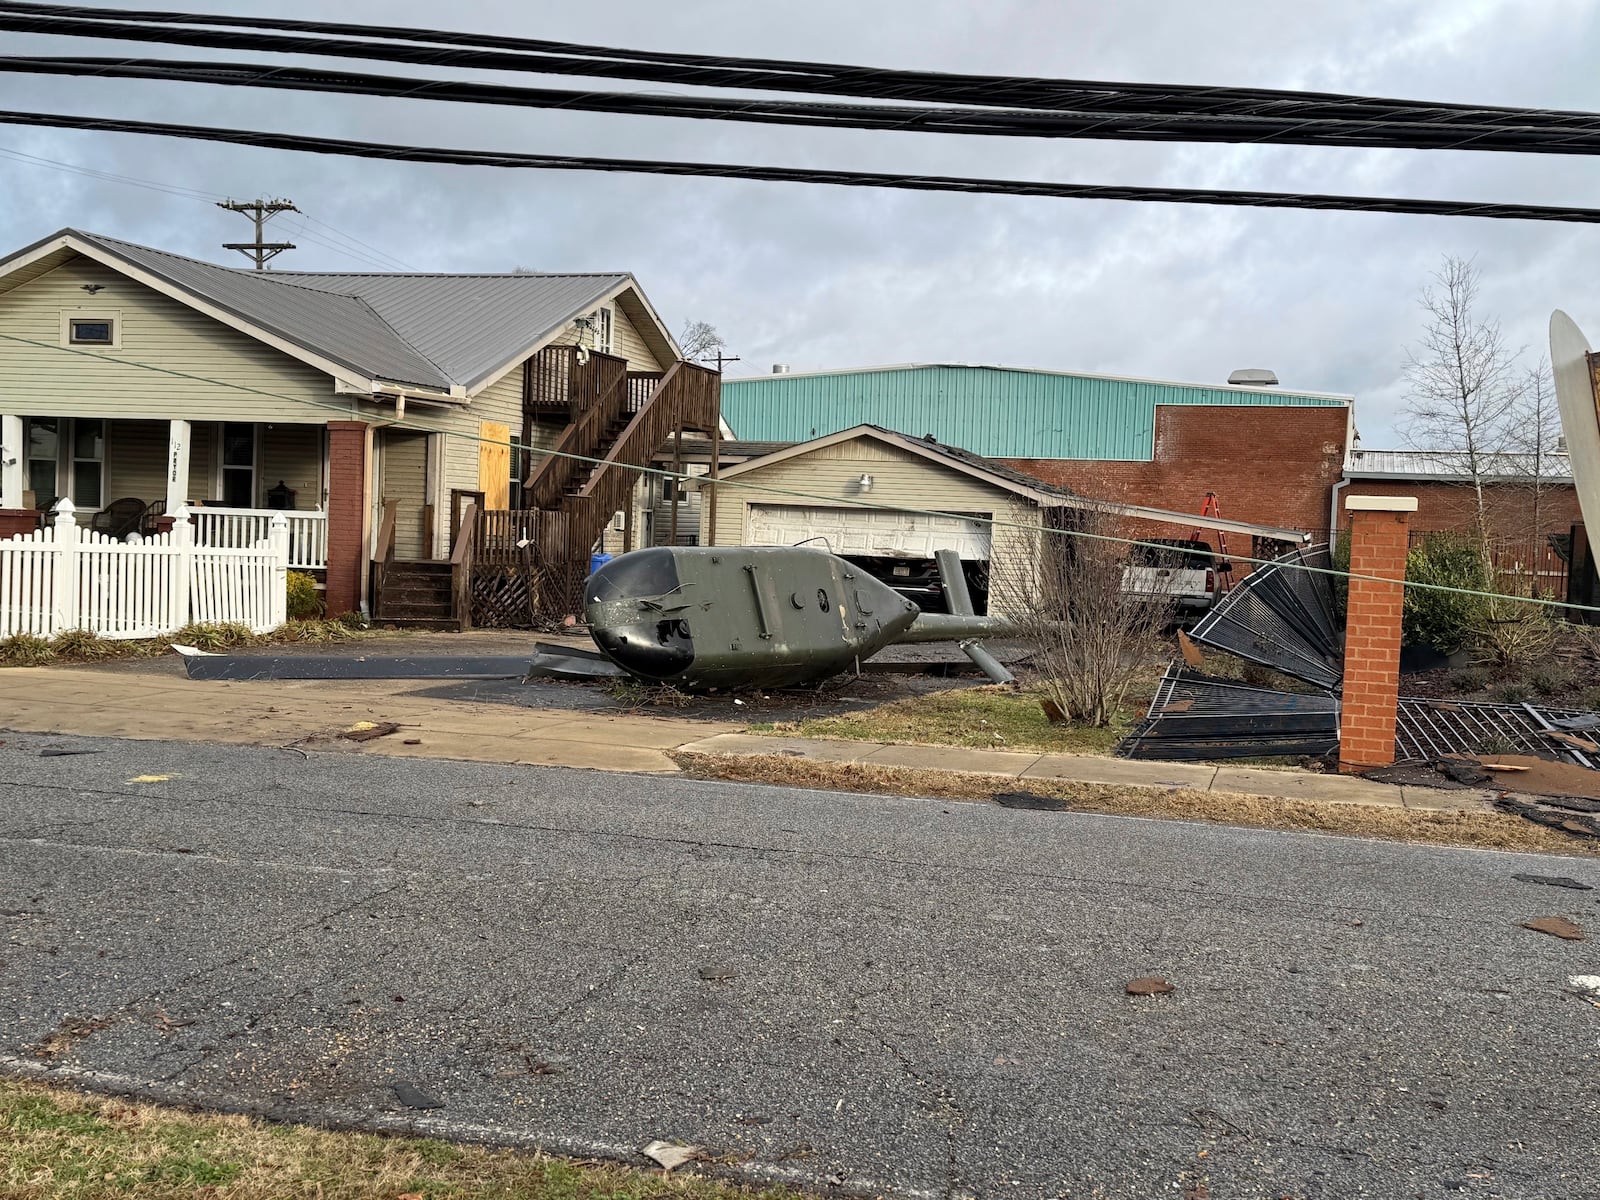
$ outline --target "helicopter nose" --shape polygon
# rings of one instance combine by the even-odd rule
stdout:
[[[671,548],[648,548],[619,556],[596,571],[585,585],[585,614],[594,642],[615,664],[636,675],[653,680],[668,680],[688,669],[694,661],[694,644],[688,622],[662,610],[654,601],[679,591],[679,579]]]
[[[622,626],[591,627],[591,633],[599,648],[617,665],[634,674],[653,680],[669,680],[688,670],[694,662],[694,644],[687,621],[663,619],[655,622],[640,622]]]

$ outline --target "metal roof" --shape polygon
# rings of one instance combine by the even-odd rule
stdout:
[[[470,388],[532,349],[577,316],[586,313],[632,281],[627,273],[467,275],[417,274],[343,274],[273,271],[271,277],[303,286],[359,298],[412,347],[452,381]]]
[[[75,238],[263,331],[367,378],[437,390],[459,387],[471,392],[570,322],[633,282],[628,273],[475,275],[307,273],[227,267],[104,236],[67,228],[10,257],[17,258],[58,239]]]
[[[1155,416],[1157,405],[1214,405],[1240,407],[1350,407],[1351,396],[1246,386],[1190,384],[994,366],[923,364],[843,371],[776,375],[723,381],[722,415],[742,439],[804,441],[866,423],[935,437],[940,443],[960,445],[989,458],[1050,458],[1146,461],[1153,459]]]
[[[1358,450],[1348,454],[1344,472],[1347,478],[1412,480],[1425,479],[1443,482],[1468,481],[1473,477],[1462,451]],[[1527,481],[1535,476],[1535,459],[1533,453],[1495,453],[1482,455],[1479,474],[1482,478],[1499,481]],[[1537,473],[1545,480],[1571,480],[1572,474],[1569,455],[1564,452],[1547,452],[1543,457],[1542,469]]]

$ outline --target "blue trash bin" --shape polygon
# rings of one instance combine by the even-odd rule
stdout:
[[[599,553],[591,555],[590,563],[590,575],[592,575],[607,563],[612,560],[614,556],[606,553]]]

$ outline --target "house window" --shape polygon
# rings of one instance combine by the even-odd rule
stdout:
[[[76,419],[72,425],[72,481],[71,496],[76,507],[99,509],[103,502],[103,483],[105,436],[105,421],[96,419]]]
[[[510,480],[508,494],[508,507],[512,509],[524,509],[524,483],[531,471],[531,448],[524,446],[519,435],[512,434],[510,440],[510,451],[509,458]]]
[[[69,344],[114,345],[114,323],[108,319],[70,319],[69,324]]]
[[[59,497],[58,478],[58,466],[60,454],[60,422],[56,419],[36,419],[29,420],[27,431],[27,486],[34,494],[36,504],[47,505]]]
[[[60,312],[60,337],[63,345],[119,349],[121,342],[121,311],[114,309],[67,309]]]
[[[221,498],[224,506],[238,508],[254,507],[256,462],[256,426],[246,423],[228,423],[223,426],[221,478]]]

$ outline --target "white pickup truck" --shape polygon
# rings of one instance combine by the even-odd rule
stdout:
[[[1220,598],[1219,564],[1211,547],[1203,541],[1192,539],[1150,539],[1150,544],[1131,546],[1128,565],[1123,570],[1123,591],[1127,594],[1173,605],[1180,619],[1194,617],[1209,609]]]

